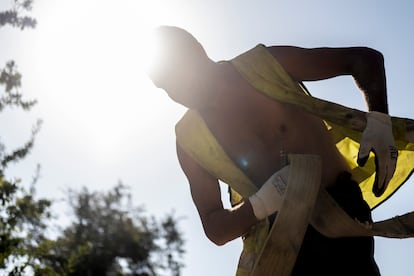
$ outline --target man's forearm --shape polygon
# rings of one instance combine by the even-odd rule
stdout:
[[[367,106],[368,111],[376,111],[387,114],[389,113],[387,97],[386,89],[377,89],[371,88],[367,87],[369,88],[364,88],[364,90],[361,89]]]
[[[229,209],[220,209],[212,213],[208,216],[207,221],[203,222],[204,230],[208,238],[213,242],[218,245],[223,245],[228,242],[237,238],[247,233],[251,226],[258,222],[257,221],[252,208],[249,201],[245,201],[233,208]]]

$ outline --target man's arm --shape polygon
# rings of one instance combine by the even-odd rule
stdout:
[[[246,233],[252,225],[258,222],[252,210],[251,203],[247,200],[234,207],[229,209],[225,209],[222,204],[219,184],[217,179],[212,176],[196,162],[177,144],[177,153],[180,164],[189,181],[192,197],[199,213],[206,236],[213,242],[218,245],[222,245]]]
[[[373,188],[373,193],[377,196],[381,196],[384,192],[395,171],[398,153],[392,132],[392,124],[391,119],[388,115],[388,110],[384,61],[382,54],[375,50],[365,47],[331,48],[316,48],[310,49],[288,46],[275,46],[268,49],[295,81],[309,81],[320,80],[342,75],[352,75],[358,87],[363,93],[369,112],[367,114],[367,124],[362,136],[357,162],[360,166],[364,166],[369,157],[370,151],[375,154],[376,173]]]
[[[268,48],[271,53],[294,80],[299,81],[310,81],[321,80],[342,75],[352,75],[357,85],[364,95],[365,100],[369,111],[376,111],[384,113],[388,113],[385,70],[383,57],[381,53],[373,49],[365,47],[331,48],[311,48],[311,49],[289,46],[273,46]]]

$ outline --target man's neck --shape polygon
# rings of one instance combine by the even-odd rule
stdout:
[[[222,62],[220,63],[215,63],[210,65],[206,69],[202,74],[200,78],[200,90],[198,94],[200,98],[197,102],[197,106],[193,108],[201,112],[213,112],[216,110],[223,108],[223,106],[227,106],[226,102],[226,98],[227,92],[233,88],[231,84],[233,79],[232,74],[232,70],[229,71],[231,64],[227,62]]]

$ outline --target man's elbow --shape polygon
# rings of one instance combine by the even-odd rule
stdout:
[[[214,231],[206,231],[205,229],[205,233],[208,239],[216,245],[219,246],[225,245],[230,240],[225,237],[226,236],[221,233],[218,233]]]
[[[354,48],[355,50],[353,56],[353,71],[360,71],[363,69],[370,71],[370,69],[375,68],[380,68],[384,66],[384,58],[383,54],[379,51],[368,47],[356,47]]]

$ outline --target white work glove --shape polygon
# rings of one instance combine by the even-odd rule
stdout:
[[[282,203],[284,193],[286,189],[288,181],[289,165],[287,165],[280,170],[273,174],[263,185],[258,191],[249,198],[254,213],[257,219],[261,220],[274,213],[279,210]]]
[[[375,154],[375,162],[376,170],[375,181],[373,187],[373,193],[378,197],[382,195],[386,189],[395,171],[398,154],[398,150],[397,150],[392,132],[392,125],[390,116],[383,113],[373,111],[367,113],[367,124],[362,136],[357,162],[359,166],[364,166],[368,158],[371,151]]]

